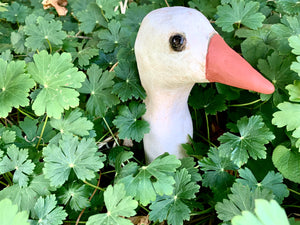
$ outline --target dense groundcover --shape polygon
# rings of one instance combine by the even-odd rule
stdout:
[[[142,0],[138,1],[102,0],[46,0],[42,4],[40,0],[1,1],[0,8],[0,224],[28,224],[111,224],[115,225],[140,224],[231,224],[236,225],[297,224],[300,208],[300,2],[296,0],[211,0],[167,0]],[[230,46],[243,56],[248,62],[274,84],[276,91],[271,95],[264,95],[219,84],[196,84],[188,101],[193,118],[195,134],[190,143],[183,145],[190,157],[179,160],[165,153],[146,166],[144,161],[142,141],[143,135],[149,131],[149,124],[141,119],[146,110],[142,100],[147,96],[139,81],[133,49],[136,34],[143,17],[153,9],[177,5],[191,7],[201,11]]]

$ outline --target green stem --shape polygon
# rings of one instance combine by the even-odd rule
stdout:
[[[294,193],[300,196],[300,193],[292,189],[288,188],[289,191]]]
[[[207,138],[203,136],[199,133],[194,133],[197,135],[207,142],[208,144],[216,148],[218,147],[214,144],[215,143],[210,142]]]
[[[104,192],[106,190],[102,188],[92,184],[86,181],[83,181],[84,183],[94,188]]]
[[[104,122],[106,125],[110,133],[118,146],[120,146],[120,144],[119,144],[117,139],[115,137],[107,122],[104,116],[103,118]]]
[[[300,206],[296,205],[282,205],[282,207],[287,208],[300,208]]]
[[[48,118],[48,115],[46,115],[46,117],[42,130],[37,144],[36,148],[37,150],[39,146],[42,138],[43,137],[43,133],[44,133]]]
[[[77,222],[75,221],[64,221],[64,223],[69,223],[74,224],[78,223],[76,224],[85,224],[88,222],[82,221]]]
[[[258,100],[255,100],[251,102],[240,104],[227,105],[230,107],[241,107],[251,105],[261,101],[261,99],[256,99]]]
[[[34,120],[34,118],[26,112],[19,108],[18,107],[18,111],[24,115]]]
[[[0,184],[4,185],[6,187],[9,185],[5,183],[1,181],[0,180]]]
[[[101,142],[110,132],[109,131],[103,135],[97,142]]]
[[[148,213],[150,212],[148,209],[143,206],[143,205],[140,204],[138,205]]]
[[[101,13],[104,18],[106,21],[107,22],[109,22],[107,18],[106,18],[102,9],[101,7]]]
[[[101,172],[101,175],[112,173],[115,173],[117,171],[115,170],[110,170],[112,171]]]
[[[195,212],[190,214],[190,216],[202,215],[210,212],[214,209],[212,207],[207,209],[206,209],[199,212]]]
[[[10,178],[8,174],[9,173],[4,173],[6,174],[3,174],[4,179],[5,179],[10,187],[11,185],[12,187],[13,183]]]
[[[205,111],[206,126],[207,130],[207,135],[208,143],[212,143],[210,141],[210,133],[209,124],[208,115]]]
[[[50,51],[50,55],[52,52],[52,47],[50,42],[47,38],[46,40],[48,43]]]

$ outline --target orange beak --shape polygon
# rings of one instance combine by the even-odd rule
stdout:
[[[206,78],[211,82],[217,82],[236,87],[240,88],[254,91],[259,92],[265,94],[270,94],[274,92],[274,88],[273,84],[266,79],[258,72],[243,58],[228,46],[225,42],[220,35],[216,34],[212,36],[209,44],[208,51],[206,59]]]

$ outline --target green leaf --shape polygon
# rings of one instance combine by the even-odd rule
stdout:
[[[298,0],[279,0],[276,2],[277,4],[280,8],[282,10],[286,13],[289,14],[293,14],[300,13],[300,9],[299,2]]]
[[[25,6],[16,2],[13,2],[8,8],[7,6],[7,11],[3,12],[2,15],[7,21],[14,23],[18,22],[19,23],[23,23],[25,22],[25,18],[29,13],[30,12],[28,8],[28,7]]]
[[[77,15],[80,22],[79,27],[80,30],[86,33],[91,33],[94,29],[96,26],[101,25],[105,27],[107,26],[107,21],[106,23],[105,19],[101,13],[101,9],[99,7],[96,3],[92,2],[87,6],[86,10],[80,11]]]
[[[272,192],[275,196],[275,200],[276,200],[280,203],[282,203],[283,199],[289,195],[289,192],[286,185],[284,184],[283,183],[283,178],[281,174],[280,173],[276,173],[273,171],[269,171],[262,181],[260,182],[257,181],[253,173],[247,168],[243,169],[238,170],[240,178],[236,180],[237,182],[242,184],[246,186],[249,186],[252,191],[256,189],[256,188],[265,189],[271,190]]]
[[[39,16],[34,23],[27,23],[27,21],[26,20],[26,25],[24,28],[24,33],[30,37],[26,38],[25,46],[32,49],[33,50],[39,50],[43,49],[48,48],[48,42],[55,45],[63,45],[63,40],[67,37],[66,33],[62,30],[62,24],[60,21],[50,20],[50,21],[41,16]]]
[[[99,157],[97,153],[97,146],[93,138],[84,138],[78,141],[78,137],[74,137],[71,135],[63,134],[61,139],[59,141],[59,145],[50,144],[43,149],[43,153],[45,164],[43,171],[44,171],[46,178],[49,178],[52,185],[57,187],[65,183],[69,176],[72,169],[74,171],[78,179],[85,180],[89,180],[95,177],[95,173],[104,166],[103,162],[105,157]]]
[[[221,27],[223,31],[230,32],[234,30],[234,24],[237,24],[239,28],[240,24],[241,24],[248,27],[252,29],[256,29],[262,26],[262,22],[264,21],[265,17],[262,13],[258,12],[260,6],[258,2],[249,1],[245,2],[244,0],[232,0],[231,2],[230,0],[230,5],[228,4],[223,5],[217,7],[217,15],[219,16],[217,20],[216,19],[216,24]]]
[[[107,211],[107,213],[103,213],[94,215],[90,217],[87,222],[87,225],[108,225],[112,224],[125,225],[132,225],[132,222],[122,217],[130,217],[136,214],[135,210],[138,205],[137,201],[133,200],[131,196],[126,195],[125,188],[123,184],[116,184],[113,186],[109,185],[104,193],[104,200]]]
[[[90,59],[91,59],[99,54],[99,50],[95,48],[93,48],[86,46],[83,47],[84,43],[83,45],[84,41],[83,43],[80,43],[78,47],[78,51],[72,52],[72,57],[73,55],[74,59],[78,58],[78,63],[80,67],[86,66],[90,64]]]
[[[196,184],[196,182],[191,181],[191,176],[185,168],[175,172],[174,180],[175,178],[175,187],[174,191],[172,195],[166,195],[157,198],[155,202],[150,205],[150,209],[152,210],[149,214],[149,220],[163,222],[161,221],[167,220],[168,224],[177,225],[182,225],[184,220],[189,220],[190,218],[189,212],[191,212],[185,201],[190,199],[195,198],[195,194],[199,191],[200,186]]]
[[[0,224],[5,225],[29,225],[28,220],[28,216],[29,218],[28,212],[24,211],[20,212],[18,212],[18,206],[13,204],[12,203],[10,199],[4,199],[0,201],[1,214],[0,215]]]
[[[120,106],[119,111],[119,115],[113,120],[113,124],[119,129],[119,138],[124,139],[132,139],[136,141],[141,141],[145,133],[147,133],[150,131],[149,124],[145,121],[140,119],[141,116],[146,112],[146,108],[144,104],[143,103],[141,104],[137,102],[133,101],[134,102],[130,102],[129,106],[124,105]]]
[[[100,39],[100,41],[98,45],[96,46],[98,47],[104,51],[106,53],[111,52],[115,49],[121,46],[126,44],[126,36],[129,36],[125,33],[127,32],[126,29],[122,29],[121,26],[120,22],[115,20],[111,20],[108,25],[108,29],[100,30],[98,34],[98,36]]]
[[[116,84],[113,87],[113,93],[119,94],[118,95],[122,101],[126,101],[130,99],[130,101],[133,97],[136,99],[140,98],[145,99],[146,95],[144,90],[140,84],[140,80],[139,80],[137,68],[135,63],[129,62],[125,60],[120,60],[122,61],[119,61],[118,65],[115,69],[117,80]]]
[[[188,4],[191,8],[193,8],[197,9],[201,12],[207,17],[212,18],[214,17],[217,11],[217,9],[216,7],[220,4],[220,0],[191,0],[193,1],[189,1]]]
[[[276,125],[278,127],[282,127],[286,126],[286,130],[289,131],[293,131],[292,136],[299,139],[300,137],[300,118],[294,115],[299,115],[300,111],[300,104],[298,104],[287,102],[282,102],[284,103],[280,103],[277,107],[280,111],[275,112],[273,115],[272,124]],[[297,141],[296,146],[300,148],[300,141]]]
[[[23,61],[12,62],[8,63],[1,59],[0,60],[0,100],[1,104],[0,109],[0,117],[6,117],[13,107],[26,106],[30,103],[28,97],[30,89],[36,84],[29,76],[29,75],[24,73],[25,62]]]
[[[49,117],[53,117],[59,119],[64,109],[69,109],[70,107],[74,107],[78,106],[79,102],[78,98],[79,94],[74,88],[81,88],[81,82],[84,82],[85,76],[80,70],[79,72],[77,68],[73,67],[71,56],[70,54],[66,53],[50,55],[45,51],[41,51],[40,53],[33,56],[35,62],[29,63],[28,68],[28,72],[37,83],[40,84],[40,88],[32,107],[37,115],[42,115],[46,112]]]
[[[4,127],[0,126],[0,147],[3,148],[4,148],[5,145],[13,144],[15,142],[16,138],[16,133],[15,131],[11,131],[7,129],[5,128],[7,127]]]
[[[272,199],[272,193],[265,189],[265,190],[256,189],[254,192],[251,192],[250,188],[239,183],[235,183],[231,189],[232,193],[228,195],[228,199],[224,199],[223,202],[218,202],[215,207],[216,210],[218,215],[218,218],[226,222],[226,221],[230,221],[234,216],[243,214],[242,213],[242,211],[248,211],[253,212],[254,210],[255,199],[264,199],[268,200]]]
[[[62,224],[64,219],[67,217],[67,214],[62,207],[57,207],[57,202],[55,198],[55,195],[50,195],[45,198],[41,197],[37,200],[37,201],[34,207],[33,212],[33,218],[36,219],[32,221],[32,224],[40,225],[55,225]]]
[[[90,194],[85,185],[73,184],[63,187],[59,190],[58,195],[58,199],[65,205],[69,204],[72,210],[78,211],[83,209],[86,207],[90,206],[89,197]]]
[[[125,28],[133,32],[137,32],[140,25],[144,17],[151,11],[155,9],[154,5],[149,4],[139,5],[138,5],[133,2],[132,2],[126,10],[125,16],[121,21],[121,27],[127,27]]]
[[[199,170],[196,166],[196,164],[194,160],[194,158],[190,157],[186,157],[181,159],[180,158],[181,164],[181,166],[177,169],[180,170],[184,168],[185,168],[191,176],[191,181],[196,182],[202,180],[200,173],[199,175]]]
[[[282,145],[278,145],[273,152],[272,159],[273,162],[276,168],[281,172],[284,177],[294,182],[299,183],[300,183],[300,153],[296,151],[293,151],[289,149]]]
[[[295,84],[286,86],[287,91],[288,90],[290,97],[290,101],[299,102],[300,102],[300,81],[294,81],[294,83]]]
[[[294,17],[284,15],[281,20],[281,24],[279,23],[273,24],[271,28],[272,33],[277,37],[276,40],[276,47],[280,53],[290,54],[291,49],[289,45],[288,38],[289,38],[293,35],[299,35],[300,33],[300,16],[294,16]]]
[[[162,155],[156,159],[147,166],[143,166],[139,168],[138,172],[135,176],[131,174],[130,175],[119,180],[119,182],[124,184],[128,195],[133,196],[135,199],[140,201],[144,205],[148,205],[151,201],[155,201],[157,195],[171,195],[173,192],[173,185],[175,181],[172,175],[173,175],[175,171],[180,165],[180,161],[173,155]]]
[[[87,111],[91,114],[95,116],[101,116],[101,117],[105,116],[107,109],[118,103],[119,103],[119,99],[112,93],[112,87],[114,83],[113,79],[114,77],[114,73],[106,71],[104,73],[95,63],[88,69],[87,73],[88,77],[82,85],[82,87],[77,91],[87,94],[91,94],[86,105]]]
[[[50,184],[49,180],[44,178],[44,175],[38,175],[40,176],[35,176],[31,182],[30,183],[28,187],[20,187],[19,185],[15,185],[9,186],[0,191],[0,200],[7,198],[9,198],[13,203],[14,204],[18,205],[19,209],[28,211],[32,210],[38,198],[41,196],[49,195],[50,193]]]
[[[200,169],[205,172],[203,176],[203,186],[217,189],[218,190],[223,190],[229,187],[231,187],[235,178],[230,174],[226,171],[231,170],[237,170],[238,168],[230,159],[229,157],[225,157],[220,155],[220,151],[214,148],[211,148],[208,154],[208,157],[206,157],[199,161]]]
[[[10,37],[13,48],[15,53],[21,54],[25,52],[26,51],[25,42],[25,36],[23,27],[20,27],[18,31],[19,32],[12,32]]]
[[[218,111],[219,112],[223,111],[227,109],[227,107],[225,104],[225,100],[224,96],[220,94],[216,94],[216,90],[211,88],[209,89],[205,89],[205,90],[201,87],[196,88],[195,86],[192,91],[189,100],[189,105],[193,107],[195,109],[204,109],[207,114],[212,115],[216,115]]]
[[[300,35],[295,35],[293,36],[292,36],[288,39],[289,43],[289,45],[293,48],[292,52],[297,55],[300,55],[300,48],[299,43],[300,39]],[[298,77],[300,73],[300,56],[297,56],[297,61],[292,63],[291,67],[291,71],[292,70],[298,73]]]
[[[106,18],[110,19],[118,14],[118,10],[115,10],[115,8],[119,6],[119,0],[96,0],[96,2],[100,9],[104,11],[104,14]]]
[[[238,136],[228,132],[219,137],[218,140],[222,143],[219,147],[221,154],[229,157],[239,167],[248,161],[248,158],[251,157],[255,159],[260,158],[266,158],[266,148],[264,145],[268,143],[275,138],[271,131],[267,128],[263,121],[262,117],[256,115],[249,118],[244,117],[237,121],[237,126],[240,135]]]
[[[7,155],[3,157],[3,158],[0,162],[0,174],[1,174],[15,170],[13,178],[13,182],[18,184],[22,187],[27,186],[28,180],[29,180],[28,176],[32,174],[34,169],[35,165],[32,161],[28,159],[28,150],[26,149],[20,149],[14,145],[12,145],[8,147],[7,151]]]
[[[69,134],[69,133],[80,136],[85,136],[89,135],[89,131],[93,129],[93,123],[85,118],[87,117],[82,117],[82,113],[80,112],[78,108],[73,111],[72,111],[68,114],[66,114],[64,118],[58,119],[51,119],[50,124],[53,128],[58,130],[61,134],[66,133],[64,134]]]
[[[241,215],[235,216],[232,220],[232,225],[268,225],[273,224],[288,225],[290,224],[288,220],[288,218],[283,208],[281,208],[279,204],[275,201],[273,200],[269,201],[262,199],[256,199],[255,202],[255,214],[251,212],[247,211],[243,211]]]
[[[258,60],[258,65],[257,65],[259,69],[268,79],[272,81],[272,82],[275,87],[275,91],[273,94],[273,101],[275,105],[277,105],[283,101],[285,99],[283,99],[285,91],[285,86],[288,84],[293,83],[294,80],[299,79],[299,78],[296,73],[295,73],[289,69],[291,64],[292,59],[293,58],[289,57],[280,56],[278,52],[274,52],[269,57],[268,55],[267,60],[261,59]]]

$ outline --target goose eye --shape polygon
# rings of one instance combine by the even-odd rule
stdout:
[[[186,39],[183,35],[179,34],[174,34],[176,35],[171,36],[169,40],[171,48],[175,51],[182,51],[185,47],[186,43]]]

